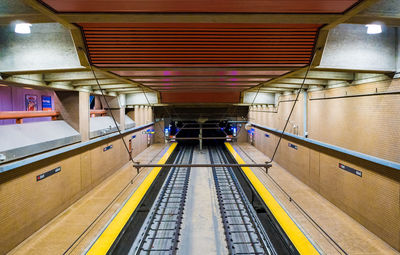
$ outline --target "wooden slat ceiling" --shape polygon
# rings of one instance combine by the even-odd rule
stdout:
[[[317,33],[319,25],[286,25],[266,24],[261,25],[223,24],[91,24],[80,24],[83,29],[92,63],[99,67],[134,67],[143,65],[152,66],[159,66],[166,65],[171,67],[171,71],[159,72],[149,72],[144,75],[134,71],[121,71],[115,73],[141,83],[146,86],[161,92],[163,101],[168,97],[164,92],[171,92],[196,91],[200,93],[222,91],[229,93],[236,93],[253,87],[262,82],[286,73],[294,67],[301,67],[309,63]],[[282,67],[282,71],[246,71],[215,72],[173,71],[174,67],[194,66],[192,65],[211,66],[223,66],[259,67],[278,66]]]
[[[323,24],[289,24],[199,23],[153,23],[149,24],[131,23],[80,23],[88,48],[91,63],[100,68],[113,68],[117,74],[161,92],[161,102],[181,102],[189,100],[204,100],[208,102],[238,102],[242,91],[253,87],[270,79],[309,64],[319,29]],[[353,0],[262,0],[189,0],[185,1],[175,0],[121,0],[115,1],[93,0],[44,0],[42,1],[57,12],[100,13],[119,13],[249,13],[317,13],[321,14],[332,13],[342,13],[359,1]],[[236,68],[238,71],[218,72],[193,71],[192,67]],[[169,70],[164,72],[150,71],[144,75],[134,70],[139,67],[163,67]],[[265,68],[265,71],[256,72],[250,68]],[[273,68],[280,71],[269,71]],[[181,71],[173,71],[179,67]],[[118,68],[122,69],[127,71],[118,71]],[[181,68],[188,68],[183,72]]]
[[[159,13],[168,12],[187,12],[191,13],[195,12],[212,13],[305,13],[341,13],[356,3],[358,0],[261,0],[192,0],[111,0],[41,0],[46,4],[59,12],[120,12],[124,13],[135,12],[155,12]]]

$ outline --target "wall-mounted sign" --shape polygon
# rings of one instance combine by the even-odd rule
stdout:
[[[269,134],[265,133],[265,137],[269,138],[271,136]]]
[[[360,171],[345,165],[341,163],[339,163],[339,168],[346,171],[356,175],[360,177],[362,177],[362,172]]]
[[[142,131],[142,134],[154,134],[155,133],[154,129],[149,129],[145,131]]]
[[[298,146],[291,143],[288,143],[288,145],[289,147],[294,149],[297,150],[298,148]]]
[[[111,145],[108,146],[103,148],[103,152],[107,151],[108,150],[112,149],[113,146]]]
[[[25,97],[25,110],[28,111],[36,111],[38,110],[38,106],[37,97],[36,95],[32,95],[26,94]]]
[[[61,167],[58,167],[56,168],[44,173],[37,176],[36,177],[36,181],[40,181],[52,175],[61,171]]]
[[[133,149],[132,141],[135,137],[136,139],[136,135],[134,135],[130,138],[132,139],[129,139],[129,152],[131,153]]]
[[[51,96],[43,96],[41,97],[42,101],[42,110],[45,111],[51,111],[52,109],[52,100]]]

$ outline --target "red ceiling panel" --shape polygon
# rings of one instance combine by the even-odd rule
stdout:
[[[320,24],[215,24],[211,23],[203,24],[196,23],[174,24],[169,23],[159,24],[87,23],[89,24],[78,24],[82,27],[92,64],[102,68],[123,68],[129,71],[115,71],[115,73],[161,91],[162,103],[216,102],[233,103],[239,102],[239,92],[275,77],[304,66],[310,61]],[[360,1],[353,0],[206,0],[47,0],[41,1],[58,12],[99,13],[323,13],[342,13]],[[129,68],[148,68],[156,71],[130,71]],[[279,71],[259,71],[273,67]],[[218,68],[231,68],[231,71],[218,71]],[[207,71],[200,69],[207,67]]]
[[[313,48],[319,25],[283,24],[199,24],[80,24],[83,28],[92,63],[100,66],[115,65],[154,64],[257,64],[290,65],[296,66],[308,64]]]
[[[161,92],[161,102],[164,103],[216,103],[214,102],[223,103],[239,103],[240,97],[240,92],[217,92],[213,91],[207,92],[198,92],[192,93],[194,92]]]
[[[167,71],[114,71],[114,73],[118,75],[127,77],[144,76],[155,77],[153,76],[162,77],[177,76],[181,77],[194,76],[230,76],[234,77],[247,76],[279,76],[288,72],[286,71],[273,71],[269,70],[263,71],[239,71],[235,70],[231,71],[195,71],[191,70],[185,71],[174,71],[172,67],[171,70]]]
[[[355,0],[264,0],[195,0],[112,0],[41,0],[46,4],[58,12],[121,12],[125,13],[140,12],[151,12],[155,13],[170,12],[176,13],[181,12],[191,13],[195,12],[210,13],[295,13],[341,13],[359,1]]]

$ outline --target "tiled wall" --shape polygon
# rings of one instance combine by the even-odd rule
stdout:
[[[290,137],[291,141],[283,138],[274,162],[282,166],[303,182],[311,187],[338,207],[395,248],[400,251],[400,172],[396,170],[354,159],[348,156],[334,154],[330,151],[319,149]],[[400,162],[400,95],[387,95],[308,101],[308,122],[309,138],[390,160]],[[400,91],[400,80],[393,80],[356,86],[309,93],[309,98],[368,93],[391,91]],[[271,157],[279,137],[278,135],[255,128],[255,138],[254,145],[268,156]],[[278,113],[262,113],[268,115],[267,121],[263,123],[261,118],[261,125],[281,130],[290,107],[293,102],[279,105]],[[301,109],[303,105],[302,99],[298,103],[299,109],[295,110],[293,121],[302,127]],[[339,168],[339,162],[362,172],[362,177]],[[294,144],[298,149],[290,147],[289,143]],[[258,124],[259,118],[253,121]],[[294,133],[289,128],[287,132]]]
[[[341,99],[318,100],[307,100],[307,116],[308,138],[353,150],[373,156],[396,162],[400,162],[400,94],[393,94],[391,95],[386,95],[340,98]],[[379,92],[383,92],[400,91],[400,79],[391,80],[360,85],[325,90],[308,93],[308,99],[325,97],[326,98],[338,96],[365,94]],[[280,96],[279,108],[264,108],[258,107],[257,111],[261,110],[257,116],[254,111],[251,115],[258,117],[253,119],[253,122],[261,125],[280,130],[282,130],[291,108],[293,104],[294,95]],[[303,94],[301,94],[287,128],[286,132],[293,133],[303,136],[304,116],[303,117],[304,107]],[[297,133],[295,127],[299,127]]]
[[[79,151],[63,154],[54,158],[0,174],[0,254],[4,254],[32,234],[105,179],[128,162],[128,155],[120,138],[99,143],[89,148],[83,148]],[[132,156],[135,156],[147,148],[147,136],[141,130],[125,136],[126,143],[134,134]],[[36,181],[36,176],[61,166],[60,172],[40,181]],[[106,151],[102,149],[112,144],[112,148]]]

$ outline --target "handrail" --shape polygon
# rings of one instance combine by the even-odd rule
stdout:
[[[56,111],[0,111],[0,120],[9,119],[16,119],[16,123],[18,124],[22,124],[24,118],[30,118],[47,117],[51,117],[52,120],[56,120],[60,113]]]
[[[307,146],[316,146],[323,149],[328,150],[345,155],[348,159],[349,156],[363,160],[372,163],[397,170],[400,170],[400,163],[373,156],[359,152],[348,149],[334,145],[329,144],[308,138],[306,138],[296,135],[290,133],[284,132],[283,135],[286,139],[293,139],[297,141],[297,142],[301,142]],[[251,123],[252,126],[268,132],[274,133],[276,135],[280,135],[283,131],[260,125],[253,123]]]
[[[90,110],[90,115],[91,117],[95,117],[97,115],[105,116],[107,112],[107,111],[103,109],[101,110]]]

